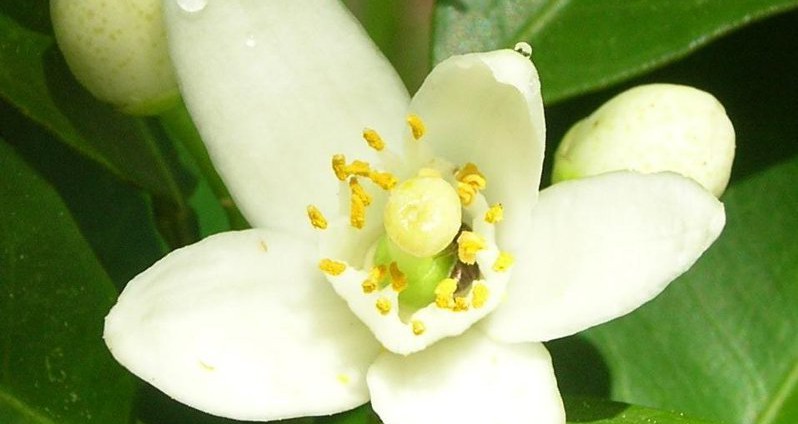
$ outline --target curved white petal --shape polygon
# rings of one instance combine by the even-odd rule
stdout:
[[[344,152],[348,159],[372,159],[371,152],[360,136],[365,126],[379,130],[386,140],[398,140],[403,133],[402,121],[409,98],[397,75],[356,22],[338,1],[312,0],[273,1],[253,0],[207,0],[207,5],[198,12],[187,12],[178,5],[205,3],[183,0],[167,0],[165,9],[170,48],[183,95],[216,167],[248,220],[255,226],[311,232],[304,210],[308,204],[316,204],[324,212],[337,211],[337,183],[330,166],[331,155]]]
[[[508,424],[524,423],[547,424],[565,424],[564,411],[548,352],[540,343],[506,344],[494,342],[477,329],[456,338],[443,341],[422,352],[406,357],[386,352],[381,355],[368,371],[367,379],[372,398],[372,406],[385,424],[408,424],[473,423]]]
[[[491,204],[499,202],[505,206],[505,218],[498,233],[499,245],[504,249],[514,250],[519,246],[527,223],[529,211],[534,203],[539,188],[545,140],[545,125],[538,73],[529,59],[511,50],[499,50],[491,52],[454,56],[436,66],[411,102],[410,110],[426,122],[427,133],[421,143],[429,143],[435,154],[459,166],[473,161],[485,175],[487,180],[486,197]]]
[[[659,294],[670,282],[689,268],[720,234],[725,222],[724,206],[710,193],[692,180],[670,173],[644,175],[631,172],[618,172],[584,179],[559,183],[543,191],[533,212],[527,246],[517,257],[516,265],[505,302],[481,324],[494,336],[504,341],[543,341],[569,335],[628,313]]]
[[[173,252],[131,281],[106,319],[105,340],[115,358],[134,373],[181,402],[215,415],[251,420],[269,420],[308,415],[329,414],[349,409],[368,401],[364,373],[379,351],[379,346],[368,331],[348,310],[345,303],[334,293],[316,267],[315,246],[293,236],[264,230],[249,230],[212,236],[196,244]]]

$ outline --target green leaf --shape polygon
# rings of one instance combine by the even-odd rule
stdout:
[[[567,422],[571,424],[583,423],[600,424],[708,424],[710,422],[687,417],[683,414],[653,409],[604,400],[585,398],[566,398],[564,400]]]
[[[692,84],[712,92],[723,102],[736,128],[738,148],[730,187],[723,199],[729,221],[717,244],[684,276],[672,284],[660,297],[627,317],[596,328],[576,337],[550,344],[562,391],[600,396],[609,395],[626,402],[682,411],[692,415],[727,423],[770,424],[798,422],[798,338],[798,263],[798,239],[794,236],[798,223],[798,190],[794,184],[798,175],[798,121],[795,106],[798,64],[793,42],[798,11],[763,21],[709,46],[698,54],[631,84],[662,81]],[[569,101],[548,110],[550,118],[571,114],[579,102]],[[584,100],[592,104],[581,117],[614,93],[602,93]]]
[[[543,82],[544,98],[549,103],[612,84],[683,56],[712,40],[752,21],[798,6],[797,0],[695,0],[619,1],[525,0],[443,0],[438,2],[435,14],[433,61],[438,62],[453,54],[513,47],[516,42],[526,41],[533,45],[533,56]]]
[[[49,130],[60,140],[82,154],[99,163],[118,176],[141,187],[159,197],[184,209],[181,183],[159,143],[159,135],[146,120],[125,116],[96,100],[75,81],[58,50],[51,34],[28,28],[15,21],[11,13],[30,6],[26,3],[12,2],[0,7],[0,96],[20,110],[23,114]],[[47,3],[38,2],[35,7],[46,9]]]
[[[0,357],[0,421],[8,423],[62,424],[95,423],[128,423],[135,385],[131,378],[112,359],[102,340],[103,317],[115,300],[116,292],[111,282],[80,233],[60,198],[6,143],[0,140],[0,226]]]
[[[725,422],[769,424],[798,422],[798,323],[798,244],[794,229],[798,227],[798,194],[794,184],[798,179],[798,158],[737,183],[724,196],[727,214],[727,226],[717,243],[690,272],[674,283],[656,300],[627,317],[589,331],[585,335],[601,352],[611,372],[613,396],[626,401],[675,409]]]

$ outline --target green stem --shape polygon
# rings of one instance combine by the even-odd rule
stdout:
[[[203,142],[184,104],[180,102],[177,106],[162,113],[159,117],[162,126],[171,139],[181,143],[193,158],[200,171],[203,175],[227,216],[231,229],[237,230],[251,228],[236,206],[228,190],[213,166]]]

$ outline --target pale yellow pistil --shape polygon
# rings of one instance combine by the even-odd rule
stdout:
[[[384,209],[384,224],[387,235],[393,243],[405,252],[416,257],[422,258],[434,256],[449,245],[457,233],[461,225],[462,212],[459,200],[452,186],[441,178],[431,177],[416,177],[407,180],[396,186],[392,191]]]

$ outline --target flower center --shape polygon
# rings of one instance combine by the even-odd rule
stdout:
[[[332,168],[349,203],[349,223],[328,222],[320,210],[311,204],[307,212],[312,225],[328,234],[322,237],[323,258],[318,265],[338,293],[346,300],[350,307],[391,351],[406,353],[416,351],[442,337],[458,334],[498,305],[509,277],[507,271],[512,264],[512,256],[499,250],[495,242],[495,226],[503,219],[502,204],[489,205],[483,193],[488,181],[475,164],[467,163],[457,166],[421,150],[427,129],[419,117],[410,115],[407,120],[409,131],[406,160],[416,164],[415,170],[404,169],[398,175],[413,175],[401,181],[394,174],[375,169],[369,163],[359,160],[347,161],[343,154],[332,157]],[[362,138],[389,164],[397,164],[399,157],[388,149],[385,142],[375,130],[365,129]]]

